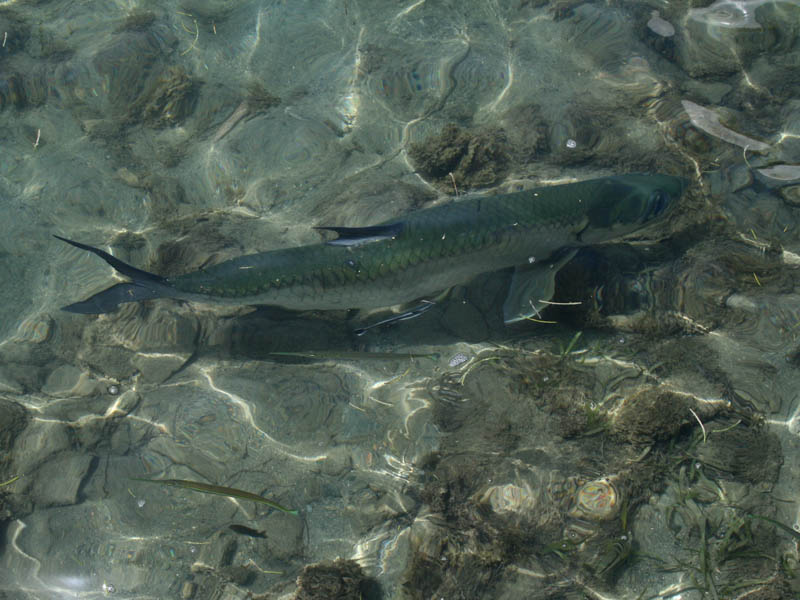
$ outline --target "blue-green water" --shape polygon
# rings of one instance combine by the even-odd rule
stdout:
[[[796,597],[798,592],[798,442],[800,206],[800,2],[792,0],[583,2],[288,2],[80,3],[53,1],[0,4],[0,598],[674,598]],[[505,328],[501,312],[510,273],[487,274],[456,288],[417,318],[355,334],[387,314],[308,313],[151,301],[97,317],[58,311],[117,281],[100,259],[56,241],[52,233],[98,246],[139,267],[169,276],[240,255],[319,240],[315,226],[370,225],[467,193],[493,193],[630,172],[660,172],[687,177],[691,186],[667,221],[623,243],[583,250],[557,274],[555,304],[536,321]],[[137,482],[132,477],[190,480],[252,492],[300,512],[292,515],[245,499]]]

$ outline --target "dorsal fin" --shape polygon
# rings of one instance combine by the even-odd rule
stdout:
[[[391,224],[362,227],[315,227],[315,229],[335,232],[339,238],[325,242],[329,245],[335,245],[354,246],[372,242],[395,238],[401,233],[404,227],[403,222],[396,222]]]

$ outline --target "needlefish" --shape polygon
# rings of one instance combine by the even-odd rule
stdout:
[[[152,479],[136,477],[130,477],[131,480],[183,488],[203,493],[225,496],[249,500],[266,505],[270,507],[289,514],[296,515],[300,514],[298,510],[285,507],[276,502],[255,494],[243,490],[195,481],[174,479]]]
[[[115,284],[83,301],[65,306],[62,310],[85,314],[110,313],[123,303],[162,298],[232,305],[272,305],[297,310],[368,309],[392,306],[426,298],[485,272],[516,267],[503,308],[505,323],[513,323],[539,313],[554,294],[555,274],[583,246],[617,241],[662,217],[686,189],[685,179],[664,174],[626,174],[491,196],[474,196],[410,213],[402,217],[367,227],[316,227],[336,234],[337,238],[319,243],[246,255],[178,276],[164,277],[134,267],[100,249],[58,236],[63,241],[99,256],[130,281]]]

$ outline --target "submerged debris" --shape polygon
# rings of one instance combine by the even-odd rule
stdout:
[[[456,367],[461,365],[469,360],[469,357],[465,353],[459,352],[454,355],[449,359],[448,364],[451,367]]]
[[[365,576],[361,567],[355,561],[338,558],[334,561],[324,561],[305,567],[297,580],[298,589],[293,600],[359,600],[379,597],[376,593],[377,584]]]
[[[647,25],[649,29],[658,35],[664,37],[670,37],[675,35],[675,29],[673,25],[661,17],[660,16],[658,11],[654,10],[651,14],[651,18],[648,20]]]
[[[179,66],[171,66],[164,70],[161,75],[147,92],[141,96],[131,110],[131,115],[134,119],[138,116],[143,121],[153,127],[160,128],[174,125],[183,121],[193,112],[199,87],[199,83],[192,78]]]
[[[607,477],[587,482],[580,487],[575,495],[575,503],[570,512],[571,516],[593,520],[608,520],[615,516],[620,506],[620,495],[614,483]]]
[[[710,435],[706,443],[699,446],[697,452],[699,460],[719,471],[722,478],[757,483],[763,482],[771,484],[777,481],[780,468],[783,462],[780,443],[776,435],[768,432],[740,427],[731,429]]]
[[[499,182],[508,170],[508,155],[506,139],[504,132],[497,130],[474,134],[466,131],[453,123],[444,127],[439,136],[431,136],[421,143],[412,144],[408,152],[410,157],[418,171],[435,182],[442,189],[454,194],[454,185],[456,190],[491,186]]]
[[[783,164],[779,164],[770,167],[757,169],[758,173],[766,177],[779,181],[784,181],[788,182],[800,180],[800,165]]]
[[[650,443],[667,440],[675,436],[683,425],[689,422],[691,415],[688,409],[685,397],[661,388],[648,386],[627,397],[614,418],[612,430],[615,435],[632,443]]]
[[[770,149],[770,145],[748,137],[734,131],[730,129],[721,123],[719,115],[712,110],[695,103],[688,100],[682,100],[682,104],[691,121],[694,126],[711,135],[729,143],[757,152],[764,152]]]

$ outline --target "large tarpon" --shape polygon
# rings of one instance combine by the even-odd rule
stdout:
[[[616,240],[647,225],[665,213],[684,190],[686,181],[674,176],[634,174],[608,177],[493,196],[476,196],[410,213],[403,218],[368,227],[321,227],[339,235],[332,241],[247,255],[183,275],[165,278],[133,267],[99,249],[57,236],[65,242],[98,255],[131,281],[119,283],[81,302],[64,307],[66,311],[88,314],[108,313],[123,303],[163,297],[236,305],[275,305],[297,310],[322,309],[373,308],[395,305],[430,296],[485,272],[516,266],[503,316],[508,323],[533,315],[552,296],[555,272],[582,246]]]

